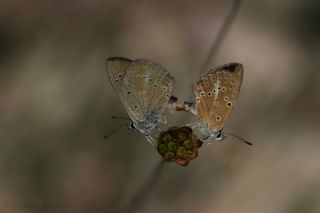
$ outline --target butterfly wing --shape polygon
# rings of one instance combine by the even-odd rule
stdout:
[[[133,120],[137,120],[141,122],[149,122],[154,123],[158,122],[161,118],[162,113],[163,113],[170,98],[171,92],[173,88],[175,83],[174,79],[169,72],[165,70],[162,66],[154,62],[144,59],[136,59],[128,68],[125,76],[123,80],[124,84],[122,88],[124,93],[131,92],[127,96],[127,103],[130,103],[127,110],[130,116]],[[137,113],[145,115],[143,119],[137,117]]]
[[[124,101],[122,96],[119,96],[120,94],[121,89],[120,88],[122,87],[123,81],[122,81],[127,69],[131,64],[133,61],[129,59],[121,57],[110,57],[112,58],[108,58],[106,62],[107,74],[113,89],[122,102]]]
[[[133,61],[129,59],[121,58],[111,58],[107,60],[107,72],[114,90],[118,96],[132,121],[137,124],[142,123],[146,125],[154,125],[160,120],[162,115],[169,100],[171,92],[174,86],[174,78],[160,65],[154,62],[144,59],[138,59]]]
[[[225,65],[217,67],[209,71],[206,75],[202,76],[200,80],[192,87],[196,97],[195,109],[198,117],[207,124],[208,127],[212,129],[216,132],[222,129],[229,117],[237,98],[238,94],[239,94],[243,76],[243,66],[238,63],[230,63]]]

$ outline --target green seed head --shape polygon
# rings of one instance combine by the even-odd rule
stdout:
[[[196,149],[192,150],[193,151],[189,150],[185,153],[183,157],[189,160],[195,159],[197,157],[198,153]]]
[[[164,155],[168,150],[168,148],[166,144],[162,143],[158,145],[158,152],[162,155]]]
[[[188,139],[184,141],[183,144],[187,150],[189,150],[193,148],[193,144],[192,140]]]
[[[186,153],[186,149],[182,146],[179,146],[177,149],[176,154],[180,156],[182,156]]]
[[[158,145],[157,150],[164,160],[171,162],[175,162],[180,165],[184,166],[188,165],[189,161],[195,159],[198,154],[198,148],[202,146],[202,141],[198,139],[197,135],[194,134],[192,129],[189,127],[183,126],[185,127],[172,127],[160,133],[158,141]]]
[[[202,146],[203,142],[199,140],[196,140],[194,143],[194,147],[199,148]]]
[[[164,154],[164,159],[167,161],[175,161],[175,154],[172,152],[168,152]]]
[[[183,132],[179,132],[178,135],[179,140],[183,141],[184,140],[187,138],[187,134]]]
[[[175,152],[177,148],[177,146],[175,142],[171,141],[168,143],[168,150],[172,152]]]
[[[165,143],[169,143],[167,142],[171,141],[172,137],[171,138],[170,134],[165,134],[162,139],[162,141]]]

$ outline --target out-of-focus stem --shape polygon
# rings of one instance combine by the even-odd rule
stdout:
[[[125,212],[135,213],[142,212],[145,206],[148,202],[147,201],[149,197],[149,196],[153,191],[154,188],[161,176],[161,173],[163,168],[165,164],[165,161],[163,160],[162,159],[154,170],[151,177],[150,177],[149,181],[144,183],[141,190],[140,190],[132,200],[132,201],[129,205],[128,211]]]
[[[241,0],[234,0],[233,3],[233,4],[223,23],[221,28],[218,33],[218,34],[214,41],[206,58],[200,70],[200,75],[205,72],[209,64],[213,59],[216,53],[221,45],[234,21],[239,10],[241,4]]]

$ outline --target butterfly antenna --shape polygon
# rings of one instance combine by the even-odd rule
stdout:
[[[110,118],[114,119],[118,119],[131,121],[131,119],[127,117],[117,116],[113,116]]]
[[[104,140],[105,139],[109,137],[119,130],[121,128],[125,126],[127,126],[127,124],[123,125],[122,125],[113,130],[108,134],[104,136]],[[130,118],[126,117],[118,116],[113,116],[110,118],[114,119],[129,120],[130,122]]]
[[[112,135],[116,132],[121,128],[126,126],[127,124],[123,125],[122,125],[118,127],[113,130],[108,134],[104,136],[104,139],[106,139]]]
[[[254,145],[252,143],[248,141],[243,139],[243,138],[240,137],[231,133],[225,132],[225,134],[232,136],[238,139],[242,142],[243,142],[248,145]]]

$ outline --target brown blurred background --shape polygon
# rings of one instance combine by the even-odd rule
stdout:
[[[148,178],[160,160],[160,156],[141,134],[123,128],[107,140],[102,139],[104,135],[126,121],[110,119],[112,115],[127,115],[114,94],[106,76],[104,64],[107,57],[114,56],[151,59],[163,65],[176,77],[177,85],[174,94],[183,99],[192,100],[191,84],[200,77],[199,70],[219,29],[233,1],[181,1],[124,1],[82,0],[78,1],[0,0],[0,213],[31,212],[115,212],[125,208]],[[145,204],[144,212],[267,213],[320,213],[320,145],[319,141],[320,93],[320,24],[319,20],[320,2],[315,0],[303,1],[293,0],[275,1],[261,0],[257,1],[243,1],[238,16],[217,55],[211,63],[211,67],[230,62],[240,62],[244,64],[245,72],[241,93],[231,118],[224,128],[253,142],[255,146],[249,147],[231,139],[226,142],[201,148],[199,157],[184,168],[172,163],[166,164],[157,183]],[[175,114],[170,117],[173,126],[185,115]]]

